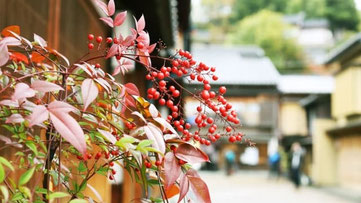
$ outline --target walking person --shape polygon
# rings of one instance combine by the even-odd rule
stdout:
[[[228,152],[227,150],[225,154],[226,166],[226,173],[228,176],[232,174],[234,170],[235,160],[235,152],[234,154],[233,150],[228,150]]]
[[[290,171],[291,179],[297,189],[300,185],[301,173],[302,161],[303,159],[304,151],[301,146],[300,143],[296,142],[292,144],[291,149],[291,165]]]

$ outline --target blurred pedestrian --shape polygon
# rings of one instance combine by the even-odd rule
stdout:
[[[279,152],[277,151],[273,153],[273,154],[269,156],[269,168],[270,166],[269,178],[274,177],[279,178],[280,176],[280,165],[281,157]]]
[[[304,151],[301,146],[299,142],[296,142],[292,144],[291,149],[291,154],[290,173],[291,179],[297,189],[300,185],[301,174],[301,170],[304,153]]]
[[[232,174],[234,170],[235,164],[235,156],[236,156],[233,150],[227,150],[225,154],[226,166],[226,173],[228,176]]]

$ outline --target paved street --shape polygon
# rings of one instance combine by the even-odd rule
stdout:
[[[211,194],[212,202],[217,203],[263,203],[349,203],[351,202],[326,192],[322,190],[310,187],[303,187],[297,190],[293,186],[289,181],[284,179],[276,180],[267,180],[267,171],[246,171],[238,172],[231,176],[225,176],[224,171],[214,172],[209,172],[201,171],[200,174],[202,178],[208,185]]]

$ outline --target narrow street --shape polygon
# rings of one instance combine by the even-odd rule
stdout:
[[[217,203],[239,203],[243,202],[248,203],[347,203],[352,202],[313,187],[302,187],[296,190],[290,182],[284,178],[280,178],[279,180],[269,180],[267,171],[239,171],[231,176],[226,176],[224,171],[210,172],[201,171],[200,174],[202,178],[208,185],[211,195],[212,202]]]

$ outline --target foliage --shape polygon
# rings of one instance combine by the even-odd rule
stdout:
[[[355,5],[354,0],[345,0],[341,1],[335,0],[325,0],[326,2],[326,10],[325,15],[328,20],[329,20],[331,27],[332,30],[343,29],[353,30],[357,30],[358,26],[359,22],[360,24],[359,14],[356,9]]]
[[[158,185],[161,190],[162,199],[165,201],[173,195],[180,193],[179,201],[185,198],[190,188],[200,202],[210,202],[210,196],[206,185],[189,163],[198,163],[209,161],[207,155],[195,146],[199,144],[210,145],[222,136],[228,136],[231,142],[242,140],[242,134],[235,132],[234,125],[240,124],[235,111],[223,96],[226,92],[226,87],[221,87],[218,92],[212,91],[208,80],[217,80],[214,67],[209,67],[202,63],[196,63],[189,52],[180,50],[173,56],[165,58],[151,54],[157,45],[150,44],[149,35],[145,30],[145,20],[143,16],[135,22],[135,29],[130,28],[131,34],[125,37],[120,34],[115,38],[87,35],[89,52],[76,62],[71,65],[66,57],[48,46],[43,38],[35,34],[32,41],[22,37],[18,26],[7,27],[1,32],[0,43],[0,116],[2,127],[8,131],[8,136],[0,135],[1,141],[6,144],[0,149],[16,148],[15,159],[9,160],[0,156],[0,184],[1,196],[5,201],[32,202],[44,202],[60,198],[78,202],[95,201],[83,191],[88,187],[97,193],[87,182],[96,174],[101,174],[113,180],[116,172],[113,168],[114,164],[122,166],[138,182],[143,186],[145,200],[148,196],[148,186]],[[169,108],[171,113],[167,118],[162,118],[155,106],[141,97],[137,85],[130,83],[122,84],[115,80],[113,76],[127,71],[136,63],[141,64],[149,74],[145,78],[154,84],[147,92],[147,97]],[[193,95],[201,103],[197,108],[193,134],[189,131],[192,126],[183,119],[180,105],[174,102],[185,91]],[[95,0],[96,5],[107,16],[99,19],[112,28],[122,25],[127,15],[126,11],[115,14],[115,6],[113,0],[106,4],[99,0]],[[193,93],[181,86],[176,87],[168,85],[169,81],[178,84],[174,77],[182,77],[204,83],[204,89]],[[101,59],[109,60],[114,58],[118,64],[112,75],[103,71],[101,65],[93,61]],[[152,58],[164,61],[164,66],[158,68],[152,66]],[[225,126],[226,133],[217,130],[216,121]],[[208,117],[212,111],[217,114],[215,119]],[[13,171],[17,171],[18,179],[14,180]]]
[[[269,57],[280,71],[291,70],[295,70],[299,71],[303,68],[301,48],[296,43],[291,34],[292,28],[290,25],[284,23],[280,14],[267,10],[263,10],[238,22],[234,32],[229,36],[228,41],[232,43],[241,44],[256,44],[265,50],[265,54]]]

